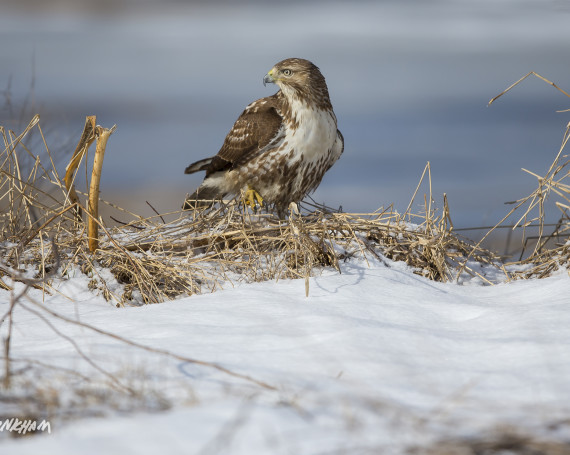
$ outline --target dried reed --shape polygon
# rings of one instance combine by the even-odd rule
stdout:
[[[0,263],[0,287],[10,289],[10,283],[1,277],[19,277],[23,271],[40,279],[53,268],[56,262],[49,239],[56,243],[60,258],[60,274],[42,284],[45,292],[52,292],[53,279],[64,279],[75,274],[86,274],[90,279],[90,287],[118,305],[159,302],[197,293],[210,292],[235,283],[296,278],[304,278],[308,294],[309,277],[322,267],[339,268],[339,262],[356,257],[364,259],[404,261],[417,273],[430,279],[441,281],[452,280],[459,265],[469,256],[496,267],[496,258],[488,252],[455,235],[445,195],[441,214],[435,208],[431,192],[431,170],[428,162],[405,214],[399,214],[391,207],[368,214],[342,213],[317,205],[310,210],[293,207],[287,219],[281,220],[271,213],[251,213],[237,200],[220,202],[210,207],[179,213],[176,221],[165,223],[161,215],[145,218],[133,215],[134,221],[110,229],[96,216],[84,198],[89,196],[76,193],[72,183],[80,161],[93,137],[84,132],[63,180],[59,175],[44,138],[50,166],[45,168],[39,158],[22,145],[22,139],[33,129],[41,130],[37,115],[20,136],[0,128],[5,147],[1,155],[0,203],[2,207],[0,247],[3,259]],[[423,184],[430,189],[423,202],[423,214],[412,214],[412,208]],[[89,247],[88,224],[95,225],[101,233],[97,249]],[[34,166],[24,172],[19,164],[22,152],[34,158]],[[476,275],[475,271],[465,268],[468,274]]]
[[[505,265],[513,270],[512,277],[516,279],[525,278],[544,278],[561,269],[569,270],[570,266],[570,218],[568,212],[570,208],[570,158],[564,151],[570,138],[570,122],[563,133],[561,146],[554,160],[544,176],[539,175],[526,169],[522,170],[535,177],[538,183],[537,188],[527,196],[511,203],[515,205],[504,218],[487,233],[486,237],[520,209],[523,211],[511,229],[522,228],[525,247],[527,242],[524,235],[527,227],[531,225],[538,225],[538,234],[533,251],[523,260],[524,248],[518,261]],[[554,198],[554,205],[562,212],[554,229],[549,235],[545,234],[547,202]],[[534,72],[530,72],[521,78],[498,95],[489,101],[489,105],[527,78],[532,75],[544,81],[555,88],[566,96],[570,97],[568,93],[549,80]]]

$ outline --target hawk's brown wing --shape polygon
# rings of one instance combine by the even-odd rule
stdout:
[[[280,135],[284,134],[282,127],[282,118],[279,112],[278,98],[274,95],[253,102],[246,108],[237,120],[228,134],[218,154],[214,156],[206,171],[206,177],[216,172],[230,169],[236,165],[245,161],[254,156],[270,144],[279,140]]]

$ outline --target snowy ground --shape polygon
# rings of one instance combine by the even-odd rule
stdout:
[[[58,396],[60,407],[77,401],[82,387],[109,390],[106,377],[81,358],[69,340],[73,340],[92,361],[115,376],[122,385],[138,391],[140,410],[110,392],[103,393],[116,409],[108,410],[91,395],[75,407],[82,419],[53,420],[50,434],[14,439],[0,432],[1,453],[90,454],[159,454],[259,454],[404,453],[412,447],[425,447],[440,439],[478,435],[507,425],[529,433],[570,442],[570,279],[566,271],[550,278],[490,286],[441,284],[416,276],[399,263],[382,264],[344,263],[341,274],[329,270],[310,280],[310,296],[306,299],[304,280],[252,284],[156,305],[117,309],[86,291],[87,278],[79,276],[59,284],[61,295],[45,296],[45,307],[60,314],[154,348],[167,350],[180,356],[211,362],[274,387],[270,389],[210,367],[141,350],[80,326],[58,320],[24,298],[20,302],[40,314],[69,339],[56,334],[44,320],[20,306],[15,309],[12,349],[15,388],[25,388],[17,378],[24,377],[45,396],[47,388]],[[24,358],[80,372],[84,378],[36,365],[30,370],[22,369]],[[4,290],[0,296],[0,312],[4,315],[11,297]],[[28,295],[41,302],[41,294],[33,289]]]

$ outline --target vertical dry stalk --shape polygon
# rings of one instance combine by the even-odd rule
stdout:
[[[35,115],[26,128],[19,136],[15,137],[14,133],[10,131],[7,133],[4,127],[0,125],[0,131],[5,147],[1,154],[2,160],[0,167],[4,178],[0,179],[0,187],[2,190],[6,184],[6,192],[2,194],[1,198],[7,196],[10,209],[8,213],[10,220],[9,224],[11,232],[16,233],[20,232],[19,221],[22,218],[27,219],[31,225],[33,216],[30,213],[29,188],[26,181],[22,177],[17,151],[18,147],[23,145],[22,141],[39,122],[39,115]]]
[[[96,130],[97,144],[89,192],[89,198],[88,207],[90,215],[88,222],[88,232],[89,248],[92,253],[97,249],[99,244],[98,233],[98,225],[97,221],[98,217],[99,193],[101,173],[106,146],[109,137],[117,127],[113,126],[111,129],[103,128],[97,125]]]
[[[403,220],[407,215],[409,216],[411,212],[412,206],[425,176],[426,172],[430,172],[430,198],[431,196],[431,177],[430,162],[428,161],[424,169],[417,186],[413,194],[409,204],[407,208],[402,217]]]
[[[11,290],[11,298],[10,307],[7,314],[8,318],[8,333],[4,341],[4,358],[5,362],[4,369],[4,378],[3,385],[5,389],[9,389],[11,385],[11,379],[10,356],[10,350],[12,330],[13,324],[13,312],[16,301],[13,294],[13,290]]]
[[[96,138],[96,116],[87,116],[83,132],[78,144],[75,150],[71,160],[66,168],[65,179],[65,184],[71,204],[77,204],[76,214],[78,221],[82,221],[81,208],[78,197],[73,184],[74,180],[75,172],[79,165],[83,157],[92,143]]]

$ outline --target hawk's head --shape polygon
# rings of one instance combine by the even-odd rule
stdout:
[[[318,67],[308,60],[297,58],[290,58],[277,63],[265,76],[263,80],[264,84],[269,83],[276,83],[287,97],[296,95],[309,101],[318,102],[328,101],[328,92],[325,80]]]

